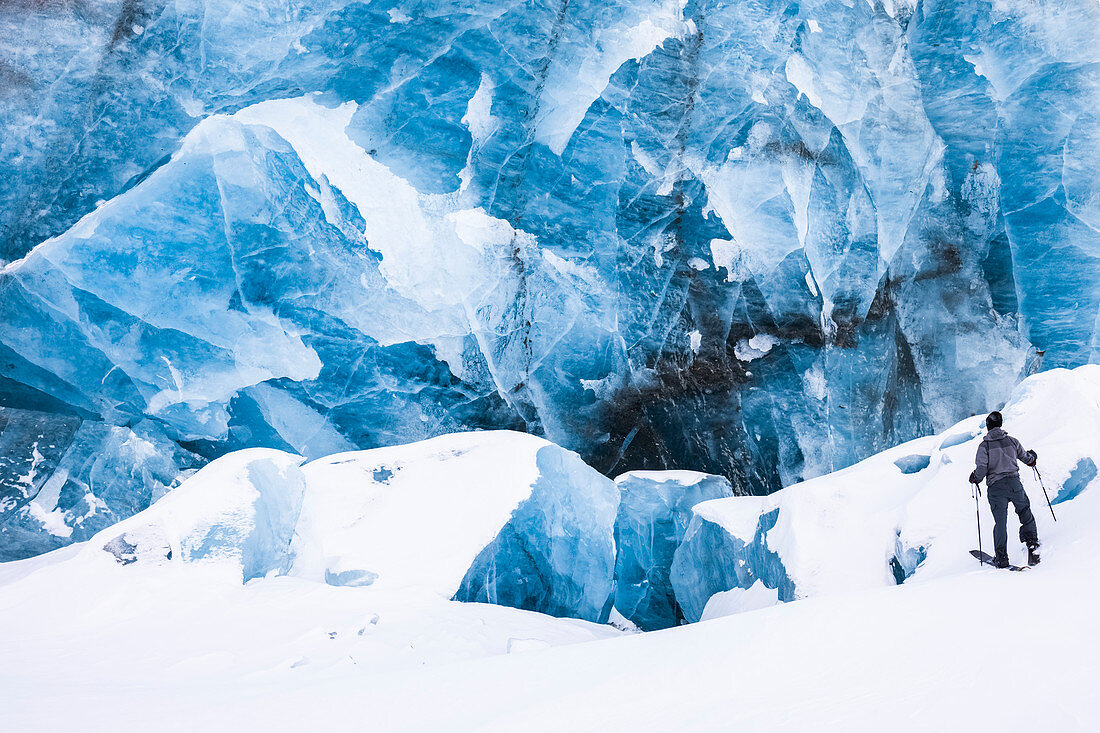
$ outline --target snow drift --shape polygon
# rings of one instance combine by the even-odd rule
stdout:
[[[232,453],[209,464],[152,507],[94,536],[84,552],[107,551],[120,563],[211,563],[234,568],[244,581],[271,575],[288,575],[336,586],[371,586],[383,590],[414,590],[463,601],[479,601],[600,622],[607,621],[613,601],[615,557],[614,526],[620,497],[614,485],[572,453],[539,438],[521,433],[488,432],[450,435],[404,446],[341,454],[306,463],[302,457],[266,448]]]
[[[619,497],[613,483],[585,464],[578,456],[539,438],[509,431],[449,435],[405,446],[336,455],[306,464],[303,470],[308,487],[298,537],[301,549],[293,573],[339,585],[375,584],[380,588],[417,587],[460,600],[486,602],[603,622],[607,620],[612,602],[615,553],[613,530]]]

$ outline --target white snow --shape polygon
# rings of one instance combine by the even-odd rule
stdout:
[[[742,538],[755,531],[759,514],[779,507],[779,520],[766,539],[794,580],[800,600],[776,605],[777,593],[761,584],[712,596],[703,622],[659,632],[623,634],[612,628],[505,608],[445,600],[458,566],[436,569],[416,553],[417,538],[399,536],[422,522],[425,536],[450,519],[472,526],[461,555],[481,541],[520,492],[505,484],[527,480],[522,437],[488,441],[476,449],[491,517],[467,509],[427,483],[473,473],[458,454],[468,435],[298,466],[298,458],[274,451],[248,452],[220,460],[144,513],[103,532],[94,541],[0,568],[0,676],[5,730],[461,730],[685,730],[894,732],[957,731],[1100,731],[1100,634],[1095,633],[1100,557],[1100,478],[1057,506],[1056,524],[1031,477],[1023,476],[1044,543],[1043,564],[1023,574],[979,567],[966,552],[975,544],[974,503],[966,482],[978,441],[975,416],[942,433],[887,450],[851,468],[762,497],[740,497],[701,503],[695,514]],[[307,564],[311,542],[335,558],[368,558],[380,577],[368,587],[333,587],[301,575],[259,577],[247,583],[225,570],[236,562],[141,562],[124,566],[99,548],[104,538],[156,525],[182,543],[217,514],[247,519],[256,494],[270,489],[247,468],[258,463],[306,481],[296,562]],[[1041,373],[1024,382],[1004,410],[1006,429],[1035,450],[1053,499],[1080,461],[1100,462],[1100,365]],[[901,587],[892,582],[886,565],[897,544],[926,546],[927,558]],[[903,474],[897,462],[913,455],[930,456],[927,469]],[[382,455],[398,469],[388,479],[373,466]],[[987,544],[992,522],[982,499],[982,524]],[[390,582],[401,574],[418,582]]]
[[[64,511],[56,509],[47,510],[34,499],[26,505],[26,511],[35,519],[40,522],[45,530],[50,534],[60,538],[69,538],[72,534],[73,528],[66,523]]]
[[[495,86],[490,76],[482,72],[478,88],[468,104],[466,113],[461,120],[468,128],[473,139],[474,146],[479,146],[497,129],[499,122],[492,117],[491,110]]]
[[[702,340],[702,334],[697,330],[692,330],[689,335],[691,351],[697,354],[701,346]]]
[[[331,576],[358,571],[377,575],[377,588],[417,588],[431,591],[445,598],[453,596],[477,554],[492,541],[537,480],[536,453],[551,443],[536,437],[512,432],[450,434],[409,445],[333,455],[310,463],[303,469],[309,486],[303,508],[304,521],[299,533],[303,546],[314,546],[323,559],[325,572]],[[300,560],[295,571],[307,574],[305,565]]]
[[[772,336],[765,334],[758,334],[748,339],[742,339],[735,345],[734,350],[735,355],[740,361],[747,362],[764,357],[778,343],[778,339]]]
[[[763,511],[767,501],[766,497],[746,496],[739,496],[724,500],[714,500],[700,503],[693,508],[693,513],[706,520],[721,525],[727,532],[736,537],[751,537],[755,531],[758,523],[759,516]]]
[[[38,449],[38,442],[36,441],[32,446],[32,463],[25,475],[18,477],[14,480],[18,483],[22,483],[28,487],[33,487],[35,479],[37,475],[37,469],[44,458]]]
[[[685,486],[692,486],[707,478],[711,474],[686,470],[672,470],[658,471],[636,470],[621,474],[615,478],[616,483],[620,483],[630,478],[635,478],[659,482],[671,482]]]
[[[769,589],[758,579],[753,585],[746,589],[737,588],[717,593],[708,601],[702,615],[703,621],[773,606],[779,602],[777,589]]]
[[[747,261],[748,255],[736,240],[712,239],[710,245],[712,260],[716,268],[724,268],[727,272],[726,278],[728,282],[734,282],[751,276],[750,268]]]

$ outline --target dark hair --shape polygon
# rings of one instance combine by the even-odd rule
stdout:
[[[1003,423],[1003,417],[999,411],[993,411],[986,417],[986,425],[988,429],[992,429],[1001,427]]]

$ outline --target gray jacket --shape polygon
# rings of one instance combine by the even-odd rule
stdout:
[[[1036,458],[1034,451],[1025,451],[1019,441],[1012,437],[1002,428],[992,428],[986,435],[977,450],[975,471],[971,474],[971,480],[976,483],[987,477],[987,486],[1007,476],[1018,476],[1019,472],[1017,460],[1030,466],[1035,464]]]

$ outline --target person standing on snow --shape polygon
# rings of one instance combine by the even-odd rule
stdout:
[[[1000,412],[994,411],[986,417],[988,431],[977,450],[976,467],[968,479],[976,486],[986,477],[988,499],[994,519],[994,565],[1000,569],[1009,566],[1007,550],[1007,513],[1009,501],[1013,504],[1021,525],[1019,535],[1020,539],[1028,548],[1028,566],[1038,565],[1040,558],[1036,522],[1030,507],[1030,503],[1019,477],[1018,460],[1029,466],[1035,466],[1038,457],[1034,450],[1025,451],[1020,442],[1002,429],[1003,418]]]

